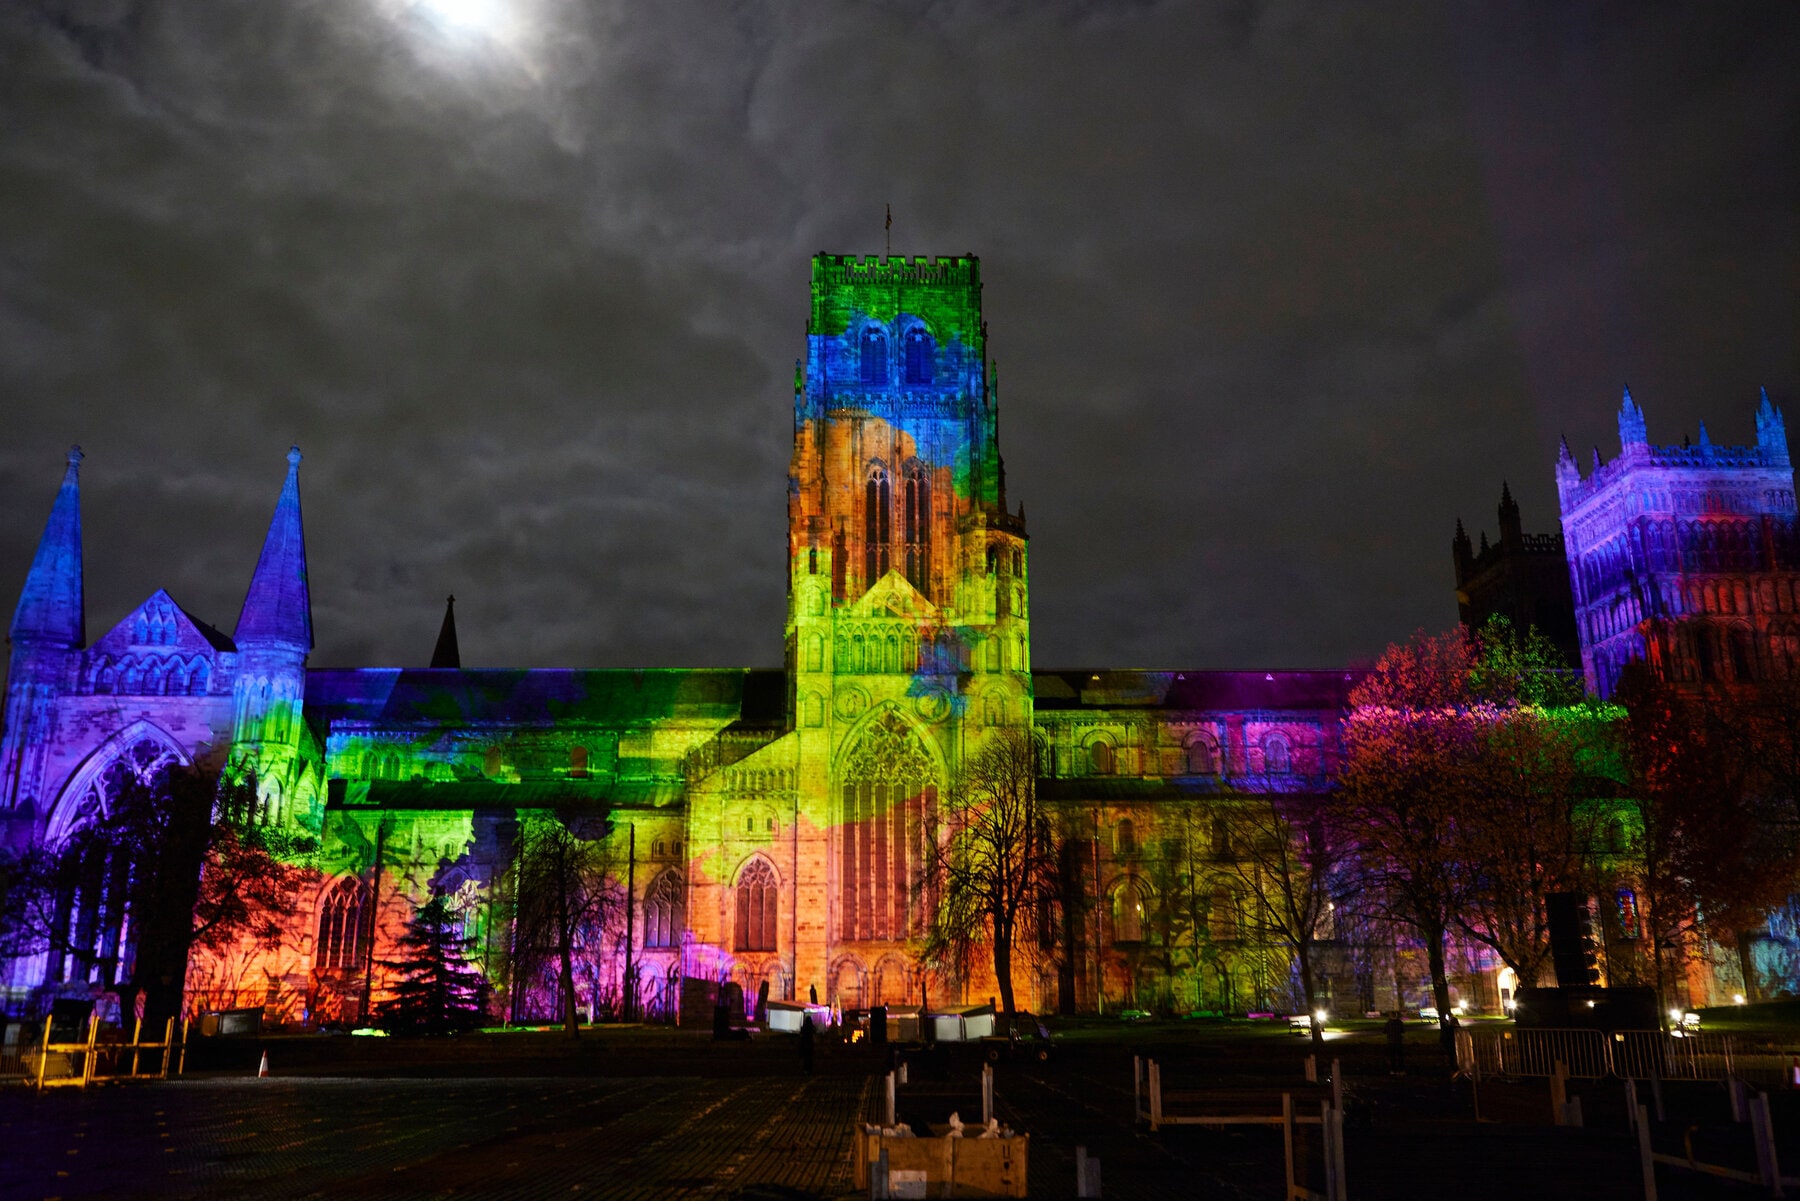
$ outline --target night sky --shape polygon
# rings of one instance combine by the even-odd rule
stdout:
[[[1750,441],[1758,386],[1786,408],[1800,453],[1800,5],[1727,3],[795,3],[343,0],[34,3],[0,5],[0,607],[10,612],[73,441],[82,444],[89,637],[97,637],[157,587],[229,632],[295,441],[300,447],[319,666],[424,665],[453,591],[466,666],[773,665],[779,663],[793,363],[802,353],[811,254],[881,252],[887,203],[896,253],[981,255],[1011,499],[1029,513],[1036,666],[1297,667],[1345,665],[1456,617],[1449,545],[1456,518],[1492,532],[1501,479],[1509,479],[1530,531],[1555,529],[1554,448],[1616,452],[1614,416],[1625,383],[1648,412],[1651,440]]]

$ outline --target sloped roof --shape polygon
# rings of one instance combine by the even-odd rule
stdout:
[[[329,804],[335,808],[427,811],[438,810],[595,808],[658,808],[681,800],[684,786],[678,781],[614,780],[599,778],[590,780],[566,780],[511,783],[482,780],[427,781],[407,780],[333,781]]]
[[[773,669],[373,669],[308,671],[305,707],[333,720],[397,726],[464,725],[548,726],[573,723],[617,727],[679,719],[759,726],[779,724],[785,717],[784,673]]]
[[[1039,710],[1134,707],[1164,710],[1342,710],[1348,706],[1348,694],[1362,673],[1353,670],[1203,671],[1091,669],[1033,672],[1034,707]]]

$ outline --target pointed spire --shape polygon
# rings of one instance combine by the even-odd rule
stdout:
[[[1759,448],[1771,455],[1773,463],[1786,466],[1790,460],[1783,416],[1780,410],[1771,404],[1766,388],[1762,388],[1756,418],[1757,441]]]
[[[1559,452],[1555,470],[1559,489],[1574,485],[1579,482],[1580,472],[1568,445],[1565,435],[1559,439]]]
[[[1622,449],[1633,444],[1647,444],[1647,429],[1645,417],[1641,408],[1636,405],[1626,385],[1618,420],[1618,425]]]
[[[78,479],[79,466],[84,456],[78,445],[68,451],[65,474],[33,560],[10,627],[10,637],[15,643],[27,638],[74,648],[85,644],[83,558]]]
[[[1700,446],[1709,448],[1712,444],[1705,423],[1703,419],[1699,423],[1699,442]]]
[[[1502,494],[1498,506],[1499,534],[1502,545],[1515,546],[1522,540],[1522,523],[1520,509],[1510,492],[1509,483],[1503,480]]]
[[[1603,459],[1600,451],[1597,445],[1593,448],[1592,459],[1592,464],[1593,470],[1598,471],[1603,465]]]
[[[447,598],[446,610],[429,666],[433,669],[447,668],[460,669],[460,656],[454,616],[454,596],[450,594]]]
[[[288,451],[288,472],[236,627],[235,640],[241,648],[247,642],[279,643],[305,653],[313,649],[313,635],[298,477],[301,454],[297,446]]]

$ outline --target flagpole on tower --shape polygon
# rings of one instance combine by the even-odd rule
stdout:
[[[891,232],[892,222],[891,203],[886,205],[886,216],[884,228],[886,239],[886,247],[884,257],[891,257]]]

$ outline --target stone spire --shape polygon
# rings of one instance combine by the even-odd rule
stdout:
[[[288,453],[287,475],[236,627],[235,639],[241,649],[248,643],[278,644],[306,655],[314,646],[298,477],[301,452],[294,446]]]
[[[83,455],[78,445],[68,452],[66,471],[31,566],[10,627],[10,637],[14,643],[30,640],[75,649],[85,644],[85,622],[82,539],[80,515],[78,474]]]
[[[1619,434],[1622,450],[1636,444],[1647,444],[1647,427],[1645,417],[1641,408],[1635,404],[1627,385],[1624,389],[1618,421]]]
[[[446,610],[429,666],[433,669],[447,668],[452,669],[460,669],[460,655],[454,615],[454,595],[447,597]]]

